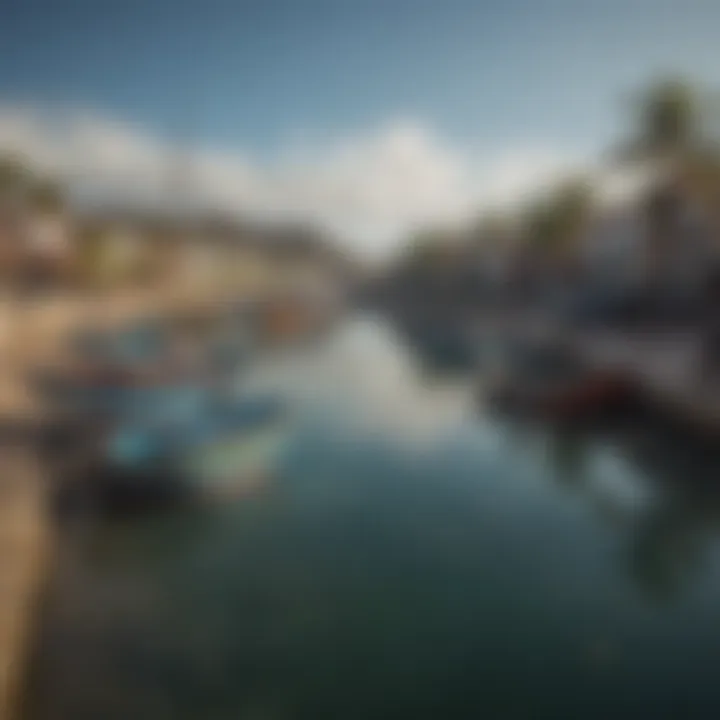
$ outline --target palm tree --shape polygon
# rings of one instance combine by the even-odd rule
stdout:
[[[673,78],[657,81],[637,97],[635,107],[634,129],[629,142],[625,143],[621,159],[649,163],[658,177],[651,187],[645,201],[646,235],[646,255],[650,281],[656,284],[672,266],[673,250],[680,236],[680,224],[685,200],[692,189],[687,178],[698,175],[693,169],[707,154],[707,146],[703,131],[703,104],[700,92],[691,84],[681,79]]]
[[[702,119],[700,95],[697,89],[687,81],[677,78],[670,78],[657,81],[633,99],[634,108],[633,129],[630,139],[621,145],[620,158],[626,160],[676,163],[697,149],[700,142]]]

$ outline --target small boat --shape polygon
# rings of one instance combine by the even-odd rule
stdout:
[[[488,395],[492,404],[508,409],[542,413],[558,419],[571,419],[604,412],[618,407],[630,400],[633,394],[633,385],[625,374],[611,370],[595,370],[587,367],[572,354],[558,347],[529,345],[521,349],[515,348],[513,357],[506,356],[503,364],[497,364]]]
[[[175,412],[180,408],[191,409],[202,403],[207,392],[203,384],[193,381],[192,376],[174,375],[168,371],[165,376],[153,374],[137,374],[121,368],[101,367],[91,367],[65,373],[45,373],[38,376],[37,387],[45,398],[57,408],[87,413],[94,412],[106,416],[138,415],[144,413],[154,415],[159,411]]]
[[[219,381],[234,377],[250,356],[252,347],[248,334],[232,328],[221,328],[205,339],[195,339],[183,337],[165,338],[161,346],[149,341],[146,348],[137,336],[132,351],[120,351],[112,346],[112,340],[90,334],[84,339],[91,344],[99,343],[91,350],[88,346],[72,366],[63,372],[44,373],[39,376],[37,386],[43,396],[57,407],[114,415],[130,413],[154,412],[155,408],[187,403],[193,397],[199,398]]]
[[[262,482],[273,467],[274,462],[287,439],[287,426],[285,422],[273,422],[251,430],[245,430],[204,443],[182,455],[178,463],[184,470],[185,477],[191,478],[193,486],[203,495],[222,496],[244,492]]]
[[[262,478],[272,467],[288,437],[288,418],[286,405],[274,396],[259,396],[230,403],[221,403],[205,407],[203,412],[175,422],[168,420],[154,425],[129,423],[112,431],[106,441],[99,482],[103,498],[111,505],[122,507],[128,503],[135,507],[143,505],[143,499],[153,508],[159,496],[168,502],[190,497],[224,495],[242,491]]]

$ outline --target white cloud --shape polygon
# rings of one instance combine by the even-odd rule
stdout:
[[[183,187],[175,186],[173,193],[185,192],[196,203],[237,212],[249,217],[298,219],[318,223],[366,254],[383,254],[394,247],[404,234],[426,223],[452,224],[467,219],[484,207],[510,203],[577,166],[573,158],[549,149],[529,149],[479,154],[456,148],[416,120],[399,120],[365,133],[320,143],[311,143],[279,155],[276,161],[263,164],[240,152],[212,152],[200,148],[185,152],[186,168],[192,168],[191,180]],[[0,149],[21,153],[38,166],[70,179],[81,198],[119,197],[126,201],[149,204],[169,202],[171,171],[183,169],[176,152],[162,140],[140,129],[89,113],[44,114],[35,109],[0,108]]]

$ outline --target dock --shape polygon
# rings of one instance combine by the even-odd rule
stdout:
[[[524,342],[562,345],[567,348],[591,371],[616,373],[626,377],[648,404],[667,416],[710,436],[720,436],[720,371],[714,376],[702,371],[702,350],[700,333],[695,330],[674,330],[670,328],[631,330],[616,328],[585,328],[569,327],[559,320],[542,313],[524,313],[484,317],[477,322],[474,330],[480,344],[489,337],[514,338]]]

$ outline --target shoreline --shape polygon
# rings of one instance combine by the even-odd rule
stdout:
[[[36,299],[0,298],[0,423],[0,541],[0,720],[14,720],[21,715],[40,609],[53,560],[52,538],[54,521],[49,508],[47,474],[38,455],[37,440],[33,433],[50,419],[49,411],[27,382],[31,373],[37,366],[63,362],[67,355],[62,342],[75,330],[88,325],[110,328],[150,313],[160,314],[202,307],[230,300],[238,301],[260,293],[222,292],[205,293],[169,292],[142,293],[137,291],[91,297],[75,295],[51,296]]]

